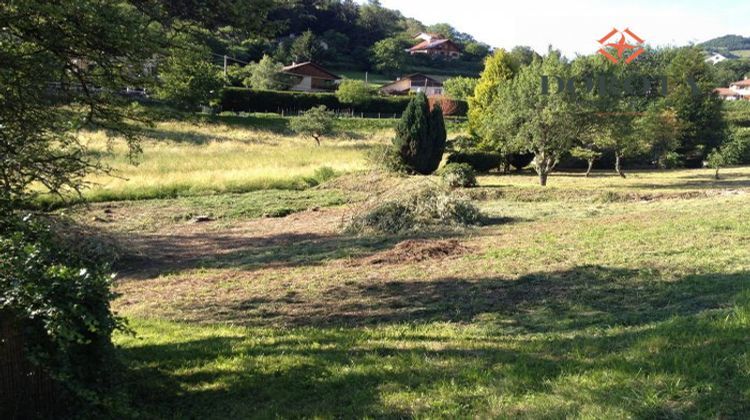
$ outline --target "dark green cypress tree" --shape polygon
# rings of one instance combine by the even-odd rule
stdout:
[[[420,92],[408,105],[396,129],[396,136],[393,141],[394,147],[404,164],[411,172],[426,175],[433,173],[438,167],[445,149],[446,133],[442,112],[438,105],[431,113],[426,96]]]
[[[436,104],[430,114],[430,149],[430,154],[425,164],[425,168],[431,173],[437,170],[442,160],[443,155],[445,151],[447,135],[442,109],[440,105]]]

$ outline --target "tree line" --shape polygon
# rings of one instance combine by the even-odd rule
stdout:
[[[681,167],[699,167],[705,163],[715,167],[733,164],[745,148],[742,137],[734,136],[723,119],[722,102],[713,92],[715,85],[715,70],[705,62],[703,52],[695,47],[650,49],[630,64],[614,64],[601,55],[580,56],[569,61],[558,51],[552,49],[544,56],[535,55],[524,57],[500,49],[485,61],[485,68],[478,81],[459,80],[448,90],[465,92],[473,86],[473,91],[469,97],[469,124],[470,138],[462,142],[463,151],[491,152],[502,156],[506,161],[518,154],[531,154],[541,184],[546,185],[548,176],[564,158],[572,156],[587,161],[589,172],[596,160],[605,155],[614,157],[614,170],[624,178],[623,163],[625,159],[638,165],[662,168]],[[611,84],[635,83],[637,88],[614,89],[594,82],[603,80]],[[544,78],[563,81],[561,93],[555,85],[544,93]]]

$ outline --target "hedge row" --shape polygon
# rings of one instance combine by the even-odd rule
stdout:
[[[317,106],[324,105],[331,110],[345,110],[352,109],[352,105],[342,104],[333,93],[316,93],[277,91],[261,91],[232,87],[224,89],[221,104],[222,111],[243,112],[290,112],[303,111]],[[373,97],[368,103],[354,107],[354,111],[358,113],[377,114],[401,114],[405,109],[411,98],[407,96],[399,96],[397,97]],[[467,108],[460,106],[462,112]]]

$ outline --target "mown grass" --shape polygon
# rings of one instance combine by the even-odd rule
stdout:
[[[550,180],[551,189],[536,188],[533,175],[482,177],[487,194],[479,204],[490,216],[506,218],[505,223],[468,231],[457,239],[471,251],[457,257],[375,265],[365,262],[368,256],[387,250],[403,238],[360,238],[299,232],[291,238],[267,237],[268,245],[236,248],[155,276],[126,281],[115,306],[131,319],[137,336],[117,336],[121,356],[131,371],[125,383],[143,416],[158,418],[300,418],[747,418],[750,414],[750,186],[745,184],[750,169],[734,168],[720,181],[703,185],[704,171],[642,172],[630,174],[629,179],[559,175]],[[600,191],[613,193],[612,199],[600,199]]]
[[[200,216],[219,223],[216,229],[226,228],[228,224],[238,221],[263,217],[276,218],[307,210],[338,206],[348,203],[355,195],[332,189],[308,189],[301,191],[279,190],[263,190],[246,193],[190,196],[173,199],[156,199],[141,201],[129,201],[97,203],[76,206],[65,211],[81,223],[89,224],[114,232],[150,232],[190,222]]]

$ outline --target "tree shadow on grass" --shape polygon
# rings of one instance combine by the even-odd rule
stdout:
[[[146,279],[169,273],[198,268],[232,269],[250,271],[272,267],[278,268],[321,265],[330,261],[363,258],[388,249],[407,239],[420,239],[424,240],[454,238],[465,234],[459,229],[411,235],[383,236],[361,236],[308,233],[283,233],[266,236],[251,236],[201,232],[194,234],[129,236],[122,247],[129,251],[117,264],[116,268],[126,277],[134,279]],[[488,221],[488,225],[513,222],[508,218],[493,218]]]
[[[409,304],[413,317],[370,317],[372,323],[316,322],[315,317],[302,328],[236,329],[236,336],[208,338],[200,327],[172,326],[179,334],[179,343],[137,345],[120,351],[133,370],[129,384],[142,409],[159,417],[297,417],[349,418],[356,417],[469,416],[490,417],[499,412],[532,417],[573,416],[593,407],[605,415],[644,418],[746,418],[750,411],[750,376],[742,367],[750,348],[747,325],[716,309],[729,307],[737,294],[750,287],[749,273],[690,276],[670,283],[637,271],[595,267],[580,267],[565,272],[533,274],[499,284],[489,279],[470,281],[454,279],[408,286],[396,284],[353,289],[372,296],[369,311],[382,307],[389,311]],[[467,329],[444,321],[472,323],[479,328]],[[510,407],[491,407],[504,399]],[[405,326],[394,331],[387,326]],[[402,399],[385,398],[399,394]],[[149,327],[152,335],[159,327]]]
[[[493,278],[466,279],[448,278],[424,281],[409,281],[384,279],[342,282],[313,295],[302,292],[289,291],[283,295],[254,296],[248,299],[237,299],[207,313],[208,319],[252,326],[337,327],[357,327],[399,323],[426,323],[439,322],[466,323],[481,322],[508,333],[563,333],[598,325],[634,326],[667,319],[673,316],[687,316],[726,305],[730,297],[742,290],[750,289],[750,276],[744,273],[731,276],[689,276],[676,281],[664,280],[659,272],[609,268],[597,266],[582,266],[571,270],[526,275],[515,279]],[[182,310],[191,311],[189,303]]]

